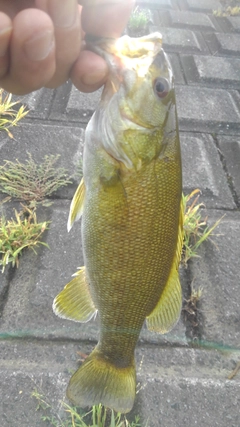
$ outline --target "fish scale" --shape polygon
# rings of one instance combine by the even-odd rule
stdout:
[[[68,397],[78,406],[88,406],[101,403],[120,412],[128,412],[132,408],[135,396],[136,380],[134,350],[145,318],[149,329],[163,333],[171,329],[179,318],[181,309],[181,287],[179,282],[178,269],[181,254],[183,213],[181,203],[181,160],[177,121],[173,78],[169,62],[161,47],[161,36],[157,33],[138,39],[122,38],[116,41],[100,40],[93,50],[102,55],[109,65],[110,73],[103,92],[101,101],[86,130],[83,165],[83,178],[71,203],[68,228],[82,215],[82,243],[85,266],[54,300],[53,308],[56,315],[84,323],[98,312],[99,318],[100,334],[97,346],[71,378],[67,391]]]

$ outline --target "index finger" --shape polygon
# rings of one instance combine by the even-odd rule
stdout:
[[[128,21],[130,14],[136,0],[81,0],[79,3],[83,5],[82,14],[82,28],[84,32],[94,35],[102,37],[109,37],[116,38],[120,36],[126,25]]]

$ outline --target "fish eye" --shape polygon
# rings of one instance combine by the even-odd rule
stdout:
[[[156,78],[154,82],[154,90],[156,94],[159,98],[163,98],[167,96],[169,92],[170,89],[168,81],[164,78]]]

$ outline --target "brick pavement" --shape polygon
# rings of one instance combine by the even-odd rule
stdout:
[[[145,0],[141,5],[150,9],[152,18],[150,30],[163,32],[164,49],[168,52],[174,70],[182,150],[184,191],[187,193],[198,187],[202,193],[201,199],[206,205],[210,224],[225,214],[215,238],[215,246],[210,241],[201,248],[201,257],[190,262],[187,270],[182,269],[181,274],[184,298],[189,298],[191,282],[195,288],[202,287],[203,293],[196,326],[189,324],[183,315],[179,323],[171,333],[164,336],[149,333],[144,327],[137,349],[138,376],[141,386],[133,412],[141,415],[143,427],[148,419],[148,427],[203,426],[240,427],[240,373],[231,382],[227,377],[240,358],[240,297],[239,286],[240,266],[239,262],[240,214],[240,17],[215,18],[211,11],[220,7],[218,0]],[[72,185],[62,189],[51,207],[39,209],[39,219],[53,221],[45,238],[51,249],[40,248],[37,256],[25,251],[18,270],[8,268],[0,278],[0,418],[2,427],[32,427],[44,425],[30,395],[36,384],[49,397],[55,410],[61,414],[58,400],[63,398],[70,371],[77,368],[77,350],[88,353],[96,342],[98,330],[97,321],[83,325],[61,320],[53,315],[51,308],[53,298],[62,288],[82,261],[79,223],[68,235],[66,228],[69,204],[77,184],[76,178]],[[60,165],[66,167],[70,173],[76,170],[82,151],[85,127],[99,99],[100,91],[90,95],[81,94],[68,83],[54,91],[43,89],[20,99],[31,110],[28,116],[14,131],[14,140],[9,140],[5,134],[0,134],[0,165],[6,159],[26,160],[28,150],[39,163],[46,154],[61,154]],[[1,212],[9,216],[16,203],[0,206]],[[196,347],[196,338],[202,343]]]

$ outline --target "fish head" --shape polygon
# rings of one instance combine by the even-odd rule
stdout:
[[[136,131],[148,137],[158,132],[158,146],[155,151],[159,149],[160,141],[164,141],[163,134],[176,128],[176,120],[174,82],[172,70],[168,59],[162,48],[162,38],[160,33],[155,33],[139,38],[132,38],[124,36],[114,41],[109,40],[95,45],[95,51],[105,59],[109,66],[109,76],[104,88],[98,112],[101,114],[102,131],[105,149],[118,160],[122,161],[126,167],[130,168],[139,163],[139,159],[132,159],[139,147],[130,145],[136,145],[133,141],[126,143],[126,131]]]

